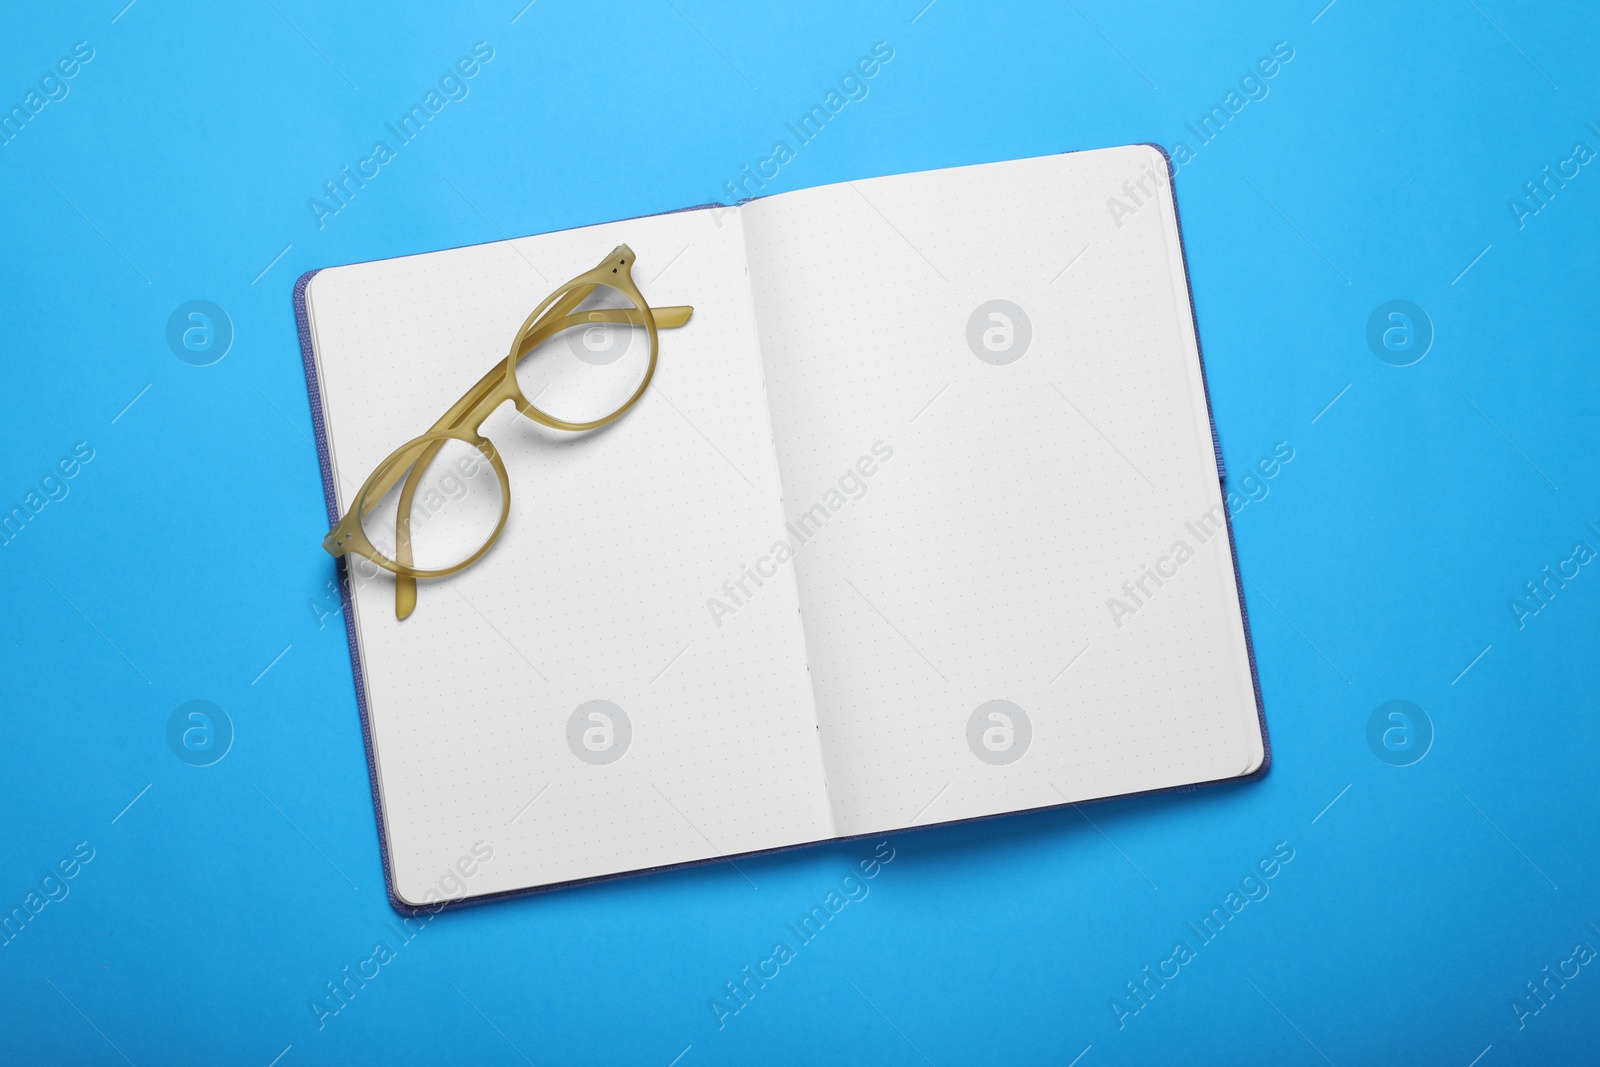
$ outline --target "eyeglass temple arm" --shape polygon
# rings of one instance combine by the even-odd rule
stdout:
[[[583,301],[597,287],[585,286],[574,290],[558,301],[523,335],[515,350],[519,360],[553,334],[586,322],[627,322],[641,325],[644,320],[637,308],[601,309],[574,315],[566,313]],[[408,567],[412,564],[409,525],[412,503],[422,476],[442,447],[444,442],[435,442],[425,448],[414,463],[410,465],[397,507],[396,546],[397,562]],[[493,397],[504,370],[498,367],[491,370],[427,432],[455,429],[475,418],[481,421],[498,401],[483,411],[477,410]],[[403,620],[414,611],[417,599],[416,578],[396,575],[396,617]],[[687,323],[693,310],[688,305],[651,309],[658,328],[677,328]],[[368,499],[381,498],[394,483],[390,480],[368,493]]]

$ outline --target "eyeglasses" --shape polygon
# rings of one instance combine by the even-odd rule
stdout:
[[[591,431],[615,422],[640,400],[658,365],[658,328],[678,328],[690,321],[692,306],[650,308],[630,274],[636,257],[628,245],[620,245],[600,264],[557,289],[533,310],[513,339],[506,360],[487,373],[426,432],[393,451],[364,482],[350,509],[323,539],[323,548],[336,558],[353,553],[396,575],[396,618],[407,619],[417,604],[417,578],[441,578],[461,571],[482,559],[503,531],[509,514],[510,484],[501,455],[481,433],[484,421],[508,399],[520,414],[542,426],[568,432]],[[536,348],[566,333],[566,352],[557,345],[541,359],[524,361]]]

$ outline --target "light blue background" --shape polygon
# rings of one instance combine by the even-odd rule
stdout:
[[[0,955],[0,1059],[91,1064],[536,1063],[1074,1063],[1527,1063],[1594,1059],[1600,966],[1585,967],[1520,1029],[1511,1002],[1583,941],[1600,948],[1595,795],[1600,567],[1589,565],[1520,629],[1507,602],[1581,540],[1600,550],[1594,328],[1600,165],[1588,165],[1520,230],[1507,201],[1581,140],[1600,150],[1596,10],[1576,3],[1318,1],[1216,5],[824,3],[770,15],[758,5],[659,0],[602,7],[565,0],[392,6],[99,0],[9,13],[0,43],[0,102],[9,109],[80,39],[96,56],[0,153],[3,343],[0,508],[11,509],[78,440],[96,456],[0,555],[4,740],[0,747],[0,906],[9,911],[81,840],[96,856]],[[316,615],[333,572],[289,291],[303,270],[653,212],[713,200],[878,40],[896,57],[768,189],[1143,141],[1172,145],[1280,40],[1295,56],[1176,179],[1221,446],[1235,475],[1286,440],[1296,457],[1234,521],[1276,763],[1265,781],[908,834],[872,887],[720,1031],[708,1004],[866,855],[867,841],[742,862],[752,885],[725,864],[445,913],[320,1030],[308,1003],[391,934],[344,632]],[[496,58],[322,230],[305,204],[480,39]],[[1281,841],[1295,851],[1269,888],[1120,1030],[1111,1003]],[[227,758],[206,769],[180,763],[164,740],[172,709],[196,698],[225,707],[238,732]],[[1425,307],[1437,335],[1425,360],[1396,369],[1366,347],[1367,315],[1391,298]],[[166,318],[191,298],[224,306],[237,334],[223,361],[197,369],[167,350]],[[1437,736],[1422,762],[1397,769],[1368,749],[1367,717],[1392,698],[1425,708]]]

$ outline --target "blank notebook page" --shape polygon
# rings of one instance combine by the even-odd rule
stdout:
[[[1149,147],[1130,147],[844,183],[757,200],[742,209],[786,514],[792,520],[814,506],[875,440],[893,448],[858,499],[837,510],[799,551],[795,564],[835,828],[843,836],[1239,776],[1260,766],[1264,749],[1231,554],[1220,527],[1222,499],[1165,158]],[[976,757],[968,736],[973,712],[990,700],[1007,700],[1024,713],[1031,736],[1021,757],[998,765]],[[969,323],[981,306],[998,299],[1023,310],[1030,335],[1014,363],[980,360]],[[1116,224],[1106,203],[1143,179],[1139,207]],[[1019,316],[1007,310],[1014,343],[1023,343]],[[1157,584],[1145,571],[1156,566],[1170,575]],[[1114,615],[1111,597],[1133,610]]]
[[[695,211],[325,270],[310,282],[307,302],[341,515],[366,477],[394,448],[423,431],[504,355],[523,318],[556,286],[593,267],[617,244],[630,243],[637,255],[635,279],[651,304],[694,304],[689,325],[661,332],[661,359],[652,388],[627,416],[606,431],[559,440],[505,406],[483,428],[503,457],[512,487],[509,523],[494,549],[477,565],[448,579],[422,582],[416,614],[398,622],[391,576],[353,581],[354,606],[394,889],[404,902],[419,903],[481,840],[494,854],[466,883],[471,896],[828,838],[832,833],[792,570],[783,570],[738,612],[738,626],[716,627],[704,604],[756,552],[783,536],[778,477],[751,312],[739,216]],[[611,701],[630,718],[632,736],[625,757],[601,767],[576,758],[567,741],[568,716],[591,699]],[[572,358],[557,341],[530,359]]]

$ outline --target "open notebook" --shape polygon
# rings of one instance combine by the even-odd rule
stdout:
[[[807,843],[1247,776],[1266,770],[1266,741],[1165,154],[1146,145],[856,181],[712,207],[312,272],[295,293],[331,519],[390,451],[425,429],[497,360],[537,301],[626,242],[638,256],[634,276],[651,306],[694,305],[688,325],[661,332],[659,371],[640,404],[608,430],[564,439],[503,408],[483,427],[505,460],[513,494],[507,530],[481,563],[448,579],[422,583],[417,613],[397,621],[392,577],[357,565],[346,568],[346,614],[391,897],[399,908],[524,891]],[[554,341],[529,360],[577,358]]]

